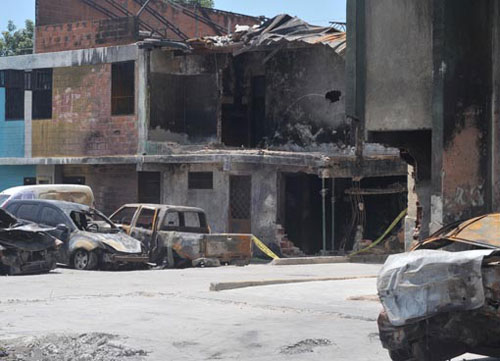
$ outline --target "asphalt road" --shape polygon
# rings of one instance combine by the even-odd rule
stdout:
[[[0,360],[131,360],[363,360],[389,360],[387,352],[381,347],[378,337],[376,319],[381,307],[376,298],[375,278],[360,278],[360,276],[376,276],[380,266],[361,264],[334,264],[328,265],[278,266],[256,265],[245,267],[227,267],[207,269],[165,270],[126,272],[82,272],[66,269],[59,269],[46,275],[0,278],[0,355],[5,351],[10,355]],[[210,283],[230,281],[311,278],[319,277],[347,277],[352,279],[243,288],[218,292],[209,291]]]

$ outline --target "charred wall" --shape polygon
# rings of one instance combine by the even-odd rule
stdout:
[[[204,56],[196,55],[181,55],[177,56],[171,52],[153,51],[151,58],[151,89],[150,100],[151,108],[148,139],[153,142],[172,142],[185,145],[190,144],[203,144],[217,141],[217,117],[219,98],[219,89],[218,85],[219,73],[226,61],[226,56],[214,54]]]
[[[435,4],[434,45],[435,86],[434,99],[435,103],[433,145],[435,150],[433,154],[433,221],[435,229],[439,225],[485,213],[491,209],[490,194],[492,187],[490,183],[490,141],[492,78],[492,44],[491,1],[455,0],[448,0]]]
[[[265,67],[266,81],[266,122],[273,126],[266,134],[270,139],[271,143],[280,144],[292,142],[300,146],[305,146],[324,143],[350,143],[350,123],[346,120],[344,99],[345,87],[345,60],[331,48],[327,46],[313,46],[311,47],[280,51],[267,62]],[[333,91],[340,91],[341,95],[340,101],[336,102],[329,101],[329,94]]]

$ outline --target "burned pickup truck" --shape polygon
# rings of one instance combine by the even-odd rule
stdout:
[[[4,210],[0,208],[0,274],[14,275],[19,274],[29,274],[49,272],[56,267],[56,261],[59,248],[62,242],[48,234],[47,229],[38,227],[38,225],[20,221]]]
[[[396,361],[411,361],[415,360],[436,361],[448,360],[465,353],[471,353],[494,357],[500,357],[500,214],[490,214],[447,226],[434,234],[428,239],[415,245],[412,252],[389,257],[379,275],[377,285],[379,296],[384,308],[378,320],[380,338],[384,347],[389,350],[391,358]]]
[[[169,268],[187,266],[216,266],[220,264],[228,264],[245,265],[249,263],[252,256],[253,234],[212,234],[204,210],[198,208],[151,204],[129,204],[122,207],[110,216],[111,220],[133,237],[141,241],[149,254],[151,262],[164,265]]]

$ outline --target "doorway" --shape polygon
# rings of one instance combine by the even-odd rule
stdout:
[[[251,176],[230,176],[230,188],[229,221],[229,233],[251,233],[251,204],[252,206],[251,197]]]
[[[161,204],[161,172],[139,172],[138,177],[138,203],[157,204]]]

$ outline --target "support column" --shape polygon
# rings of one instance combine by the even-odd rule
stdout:
[[[24,137],[25,141],[24,158],[32,158],[32,91],[25,91],[24,96],[25,94],[24,105],[24,116],[25,132]]]
[[[142,49],[139,53],[139,57],[137,61],[138,78],[137,101],[138,105],[137,109],[138,123],[138,153],[143,154],[147,153],[148,132],[150,116],[150,57],[151,51],[147,49]]]

